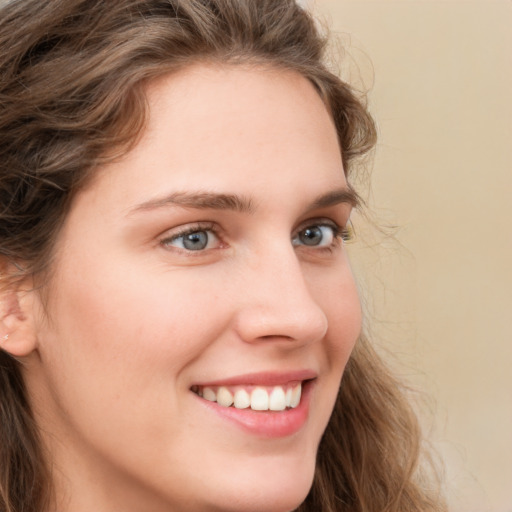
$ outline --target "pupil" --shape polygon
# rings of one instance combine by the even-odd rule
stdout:
[[[186,234],[183,240],[183,244],[186,249],[191,250],[200,250],[204,249],[207,245],[208,241],[208,237],[205,231],[199,231],[197,232]]]
[[[318,227],[311,227],[302,231],[299,237],[302,243],[306,245],[312,246],[317,245],[321,242],[323,237],[321,229]]]

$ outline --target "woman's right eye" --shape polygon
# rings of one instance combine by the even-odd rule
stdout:
[[[196,252],[218,248],[220,245],[220,240],[211,228],[204,228],[194,227],[167,237],[160,242],[165,247],[174,247],[185,251]]]

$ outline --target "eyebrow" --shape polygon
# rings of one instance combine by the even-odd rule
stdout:
[[[130,215],[139,212],[150,211],[166,207],[174,206],[197,209],[228,210],[244,213],[252,213],[256,210],[253,201],[249,198],[234,194],[216,193],[199,191],[197,192],[175,192],[160,198],[152,199],[136,206],[127,213]],[[338,205],[336,204],[347,203],[356,208],[361,203],[358,194],[349,186],[347,187],[331,191],[315,199],[307,209],[308,211]]]
[[[349,185],[347,187],[331,191],[317,198],[307,210],[312,210],[334,206],[338,204],[348,203],[350,205],[355,208],[361,205],[361,201],[356,191]]]
[[[242,196],[231,194],[204,192],[175,192],[161,198],[157,198],[143,203],[130,210],[129,214],[141,211],[148,211],[170,206],[177,206],[187,208],[202,209],[225,210],[231,210],[243,213],[251,213],[255,210],[252,201],[248,198]]]

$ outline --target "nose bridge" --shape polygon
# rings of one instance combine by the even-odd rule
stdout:
[[[244,271],[244,298],[238,313],[237,329],[244,341],[253,342],[278,339],[306,343],[322,339],[327,330],[327,318],[324,312],[311,293],[304,277],[303,270],[291,243],[285,247],[270,247],[251,256],[251,261]]]

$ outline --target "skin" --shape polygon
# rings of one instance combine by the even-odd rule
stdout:
[[[317,446],[332,410],[342,374],[360,330],[361,318],[359,300],[344,246],[339,236],[331,240],[332,222],[345,227],[352,207],[350,202],[312,207],[317,198],[347,187],[334,125],[322,101],[309,81],[294,72],[253,67],[196,65],[152,84],[148,90],[149,124],[137,146],[121,160],[99,169],[91,183],[78,193],[56,243],[54,269],[44,305],[35,291],[21,303],[35,340],[25,359],[25,378],[45,443],[52,454],[59,510],[72,512],[211,511],[286,512],[300,505],[312,483]],[[307,422],[293,435],[275,438],[254,435],[206,409],[190,389],[192,385],[258,371],[278,372],[308,368],[316,373]],[[186,193],[232,194],[245,201],[242,210],[166,203],[165,196]],[[207,231],[210,243],[204,250],[186,251],[178,235],[184,228]],[[302,244],[299,236],[307,226],[323,226],[323,242],[315,247]]]

